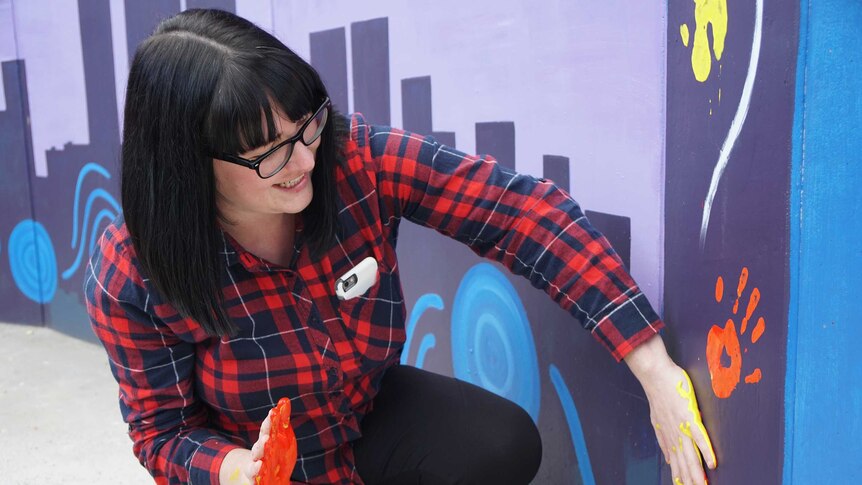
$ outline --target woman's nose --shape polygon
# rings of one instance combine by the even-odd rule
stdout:
[[[300,142],[299,142],[294,145],[293,153],[290,160],[290,164],[294,165],[296,169],[303,171],[310,171],[315,166],[315,150],[306,146]]]

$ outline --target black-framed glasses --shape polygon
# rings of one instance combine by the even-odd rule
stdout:
[[[296,142],[301,142],[308,147],[320,137],[328,120],[331,103],[330,98],[327,97],[318,109],[299,129],[295,135],[279,143],[264,153],[252,160],[233,155],[223,154],[214,157],[219,159],[255,170],[260,178],[266,179],[274,176],[286,166],[290,159]]]

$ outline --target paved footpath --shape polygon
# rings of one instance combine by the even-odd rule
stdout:
[[[46,328],[0,323],[0,451],[0,483],[16,485],[69,484],[94,485],[98,484],[115,485],[149,484],[154,482],[132,453],[132,443],[126,433],[127,428],[121,419],[117,399],[118,389],[107,364],[107,355],[101,347]]]

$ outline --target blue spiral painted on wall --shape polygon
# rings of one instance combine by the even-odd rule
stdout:
[[[18,223],[10,234],[7,247],[10,267],[14,281],[21,292],[30,299],[39,303],[46,303],[52,299],[57,289],[57,264],[53,244],[49,235],[43,225],[30,219],[25,219]]]
[[[488,263],[480,263],[469,270],[462,279],[453,303],[451,338],[454,373],[457,378],[473,383],[521,405],[537,423],[540,406],[540,379],[537,354],[529,322],[523,305],[516,291],[504,274]]]

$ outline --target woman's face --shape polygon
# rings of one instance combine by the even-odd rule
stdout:
[[[295,143],[287,165],[272,177],[265,179],[260,178],[255,170],[217,159],[213,159],[217,194],[217,206],[222,215],[232,222],[248,221],[275,214],[297,214],[309,205],[313,194],[311,175],[315,165],[315,153],[321,142],[320,137],[308,147],[301,142]],[[279,135],[274,142],[240,154],[244,159],[253,160],[280,142],[296,134],[307,117],[295,123],[279,112],[275,112],[274,120]],[[280,157],[286,146],[267,157]]]

